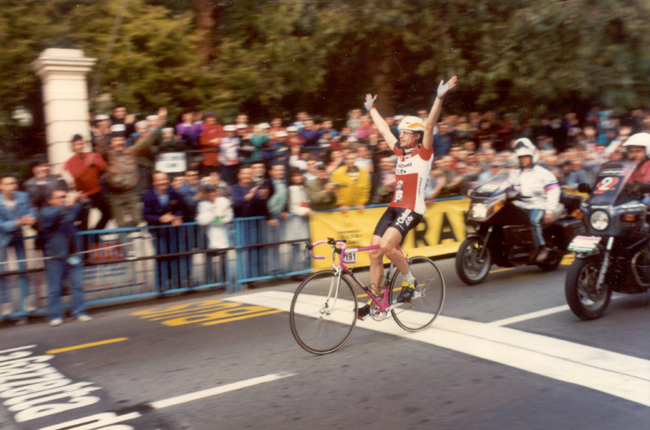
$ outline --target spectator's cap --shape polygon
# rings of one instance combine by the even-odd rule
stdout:
[[[96,121],[101,121],[110,120],[110,117],[107,115],[101,114],[103,115],[97,115],[95,118]]]
[[[275,134],[277,138],[278,137],[287,137],[288,135],[289,134],[285,131],[279,131]]]
[[[491,167],[495,167],[499,168],[503,167],[505,163],[504,163],[500,161],[493,161],[488,165]]]
[[[163,133],[168,132],[172,132],[172,133],[174,132],[174,128],[170,127],[166,127],[162,129],[162,131]]]
[[[136,128],[147,127],[148,124],[146,120],[142,120],[135,123]]]
[[[266,123],[263,123],[259,124],[259,127],[263,129],[267,129],[271,128],[270,124],[265,122]]]
[[[237,128],[236,126],[231,124],[232,125],[227,125],[224,127],[224,131],[232,132],[237,130]]]
[[[237,124],[236,127],[236,129],[244,129],[248,127],[246,124]]]
[[[358,142],[358,141],[357,137],[353,136],[354,135],[349,135],[346,140],[348,142]]]
[[[126,132],[126,126],[123,124],[115,124],[111,126],[111,132],[113,136],[123,136]]]
[[[402,115],[398,115],[396,116],[395,116],[392,118],[396,121],[400,121],[405,117]]]
[[[159,119],[158,115],[148,115],[146,118],[147,121],[155,121]]]
[[[291,126],[287,127],[286,131],[289,132],[297,132],[298,130],[298,128],[294,126]]]

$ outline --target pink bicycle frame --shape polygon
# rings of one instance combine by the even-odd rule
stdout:
[[[345,271],[366,293],[371,300],[378,306],[380,312],[388,312],[392,307],[392,303],[388,303],[389,288],[384,289],[383,297],[376,297],[351,271],[345,264],[344,256],[346,255],[347,243],[338,241],[334,244],[333,253],[339,253],[338,264],[332,263],[339,277],[341,274],[341,270]],[[325,256],[318,256],[314,255],[313,250],[319,245],[324,244],[328,244],[328,240],[322,240],[311,244],[311,249],[309,249],[310,256],[314,259],[325,259]],[[368,246],[351,249],[357,252],[364,252],[379,249],[381,245],[372,245]],[[392,273],[393,263],[391,262],[386,280],[388,284]],[[408,265],[408,258],[398,243],[396,247],[404,256]],[[348,263],[355,263],[356,261],[348,261]]]

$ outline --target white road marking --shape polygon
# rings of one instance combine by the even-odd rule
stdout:
[[[574,384],[602,392],[650,407],[650,361],[575,343],[489,324],[481,323],[448,317],[440,316],[429,329],[414,334],[402,330],[392,321],[376,322],[370,319],[358,323],[359,327],[423,342],[565,382]],[[268,291],[246,295],[241,295],[228,300],[271,307],[288,311],[293,294],[289,292]],[[408,312],[409,319],[419,319],[419,312],[405,311],[401,316]]]
[[[156,409],[160,409],[185,403],[200,399],[206,398],[252,386],[285,378],[295,376],[295,374],[289,373],[278,373],[250,379],[226,385],[183,395],[164,400],[153,402],[148,405]]]
[[[504,326],[528,320],[542,317],[561,312],[566,311],[570,309],[568,305],[559,306],[538,311],[526,314],[504,319],[487,323],[487,324],[495,326]]]

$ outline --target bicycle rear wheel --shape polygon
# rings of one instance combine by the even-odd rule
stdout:
[[[293,336],[301,347],[312,353],[321,355],[331,353],[339,349],[350,337],[357,321],[357,302],[352,285],[343,275],[337,283],[338,279],[334,271],[322,271],[309,276],[298,288],[291,303],[290,314],[290,323]]]
[[[435,263],[428,258],[417,256],[409,259],[409,266],[418,284],[411,302],[399,304],[391,310],[392,315],[398,325],[404,329],[413,332],[421,330],[429,326],[442,311],[445,295],[445,283],[441,272]],[[391,288],[390,295],[391,303],[399,294],[403,278],[400,272],[396,271],[391,280]]]

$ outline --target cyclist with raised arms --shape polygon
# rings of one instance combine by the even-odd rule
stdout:
[[[395,192],[391,203],[374,230],[370,245],[380,245],[379,249],[370,251],[370,286],[372,293],[376,296],[380,294],[380,283],[383,272],[383,256],[387,257],[403,275],[402,289],[397,301],[401,303],[411,301],[417,282],[410,270],[403,254],[396,249],[396,245],[400,243],[403,237],[420,222],[426,209],[425,200],[425,190],[433,159],[433,131],[440,115],[443,99],[447,92],[456,86],[457,77],[453,76],[447,83],[441,81],[437,90],[437,95],[432,108],[424,124],[420,118],[413,116],[407,116],[398,124],[399,140],[393,135],[388,124],[373,105],[377,96],[366,95],[364,106],[369,112],[378,130],[397,157]],[[370,313],[371,300],[365,306],[359,309],[358,317],[362,319]]]

